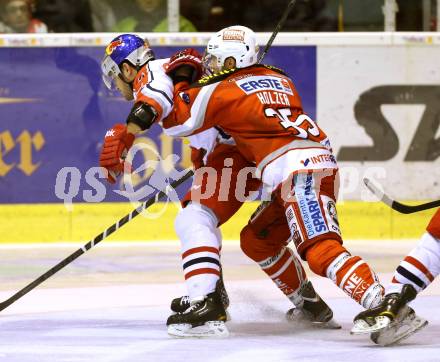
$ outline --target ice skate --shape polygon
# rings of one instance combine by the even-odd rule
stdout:
[[[190,299],[188,295],[186,295],[176,298],[173,299],[170,306],[171,311],[172,311],[176,313],[181,313],[183,312],[190,307]]]
[[[386,346],[394,344],[409,337],[426,326],[428,325],[428,321],[416,315],[415,311],[411,308],[407,306],[404,306],[395,319],[391,322],[389,326],[377,332],[372,333],[370,337],[373,342],[382,346]]]
[[[185,295],[177,298],[174,298],[171,303],[170,308],[173,312],[178,313],[182,313],[190,307],[190,300],[189,296]],[[229,298],[223,282],[223,278],[222,275],[218,281],[217,280],[216,287],[216,291],[220,295],[225,311],[229,306]],[[229,316],[228,319],[229,321]]]
[[[225,324],[227,318],[225,309],[222,302],[221,296],[215,291],[202,299],[193,301],[189,308],[183,312],[171,315],[167,320],[168,332],[171,336],[178,337],[196,337],[200,338],[219,337],[227,337],[229,334],[228,330]]]
[[[424,319],[416,315],[413,309],[406,305],[416,297],[417,293],[412,285],[407,284],[403,286],[401,293],[394,293],[387,295],[381,303],[376,307],[362,312],[357,315],[354,320],[354,325],[350,334],[357,334],[372,333],[371,338],[373,342],[384,346],[392,344],[408,337],[425,326],[429,323]]]
[[[340,329],[341,327],[333,318],[333,313],[330,308],[315,291],[310,281],[307,281],[301,292],[304,302],[302,306],[293,308],[286,313],[286,317],[288,321],[299,324],[327,329]]]

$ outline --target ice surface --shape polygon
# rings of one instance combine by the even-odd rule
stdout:
[[[0,313],[0,360],[15,362],[40,361],[116,361],[343,361],[440,361],[440,287],[437,281],[413,303],[418,314],[428,319],[430,325],[398,346],[383,348],[372,344],[366,336],[350,336],[351,319],[361,309],[327,280],[319,277],[310,277],[315,287],[332,307],[336,318],[343,326],[342,330],[299,329],[284,319],[284,313],[290,306],[289,302],[259,270],[239,252],[238,247],[232,244],[224,247],[225,282],[231,298],[230,312],[232,319],[227,325],[232,335],[226,339],[173,339],[166,334],[165,321],[169,314],[169,301],[184,291],[180,273],[178,245],[167,245],[117,247],[107,246],[83,256],[76,262]],[[0,287],[0,300],[4,300],[75,249],[77,245],[63,248],[17,249],[1,249],[0,281],[4,287]],[[397,253],[387,253],[388,260],[371,258],[373,265],[384,271],[380,276],[387,281],[394,266],[394,257],[406,251],[400,247]],[[21,260],[21,269],[13,268]],[[142,273],[142,265],[149,270]]]

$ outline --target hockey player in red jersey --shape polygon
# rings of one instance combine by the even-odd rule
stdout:
[[[353,329],[354,333],[371,333],[371,339],[376,343],[382,345],[389,345],[408,337],[428,324],[425,319],[417,316],[412,308],[406,305],[416,298],[417,294],[429,286],[440,273],[440,209],[438,209],[429,223],[417,246],[402,260],[396,269],[391,283],[385,289],[385,298],[378,306],[370,310],[362,312],[354,318],[355,325]]]
[[[233,26],[216,33],[208,43],[205,60],[215,75],[201,80],[198,85],[190,86],[183,81],[175,85],[173,110],[163,123],[165,133],[172,136],[186,136],[198,133],[215,126],[233,137],[239,150],[248,161],[255,163],[257,176],[271,193],[271,201],[264,203],[241,233],[241,246],[246,255],[253,259],[286,295],[295,298],[298,283],[286,271],[294,259],[293,253],[285,247],[287,240],[292,237],[299,254],[316,274],[329,278],[354,300],[366,308],[374,307],[382,300],[383,290],[370,266],[360,256],[352,256],[342,245],[335,204],[336,200],[338,167],[326,134],[311,118],[304,114],[299,96],[292,82],[282,71],[272,67],[257,64],[257,54],[249,45],[249,38],[255,39],[255,34],[247,27]],[[240,57],[235,57],[237,48],[243,50]],[[182,69],[175,74],[181,76],[186,71]]]
[[[235,196],[240,171],[254,165],[239,153],[233,139],[219,129],[211,128],[196,135],[188,137],[192,150],[192,160],[196,168],[196,176],[192,187],[182,202],[184,207],[176,218],[175,225],[176,231],[182,242],[182,263],[189,296],[174,299],[170,307],[176,314],[171,316],[168,321],[170,334],[180,336],[196,336],[201,337],[215,335],[226,336],[227,332],[224,322],[226,315],[225,309],[229,303],[221,278],[221,267],[220,260],[221,238],[219,226],[228,220],[242,205],[243,201]],[[128,34],[117,37],[108,45],[102,65],[105,83],[110,87],[114,83],[126,100],[134,100],[134,106],[127,119],[127,125],[118,124],[107,132],[99,163],[108,170],[108,180],[113,183],[124,170],[124,156],[132,146],[136,134],[148,130],[154,122],[160,122],[171,112],[173,84],[170,76],[177,80],[191,81],[199,77],[201,69],[197,53],[192,50],[186,50],[177,54],[170,59],[155,60],[147,43],[133,35]],[[330,322],[332,315],[330,308],[321,300],[305,277],[305,273],[298,261],[292,257],[291,278],[298,280],[298,288],[312,300],[296,311],[315,324]],[[242,188],[245,193],[257,190],[262,182],[246,174]],[[208,167],[215,171],[216,177],[214,184],[209,185],[206,177],[197,171],[202,166]],[[175,77],[174,69],[183,66],[191,69],[191,76],[182,78]],[[208,303],[213,311],[202,318],[197,317],[196,312]],[[209,186],[214,186],[210,197],[199,197],[202,192]],[[222,187],[223,169],[228,171],[227,188]],[[209,321],[208,330],[192,331],[192,327],[206,324]],[[191,318],[190,324],[181,323],[183,318]]]

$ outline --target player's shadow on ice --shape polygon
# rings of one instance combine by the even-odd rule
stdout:
[[[259,322],[234,322],[227,324],[231,334],[238,337],[251,336],[265,336],[269,335],[274,336],[281,336],[300,335],[305,338],[309,333],[311,338],[316,338],[317,335],[338,332],[335,330],[326,329],[292,323],[283,320],[277,321],[273,321],[267,322],[263,321]]]
[[[138,320],[124,319],[101,319],[97,318],[93,319],[83,318],[85,319],[77,318],[73,319],[33,319],[9,321],[3,321],[1,328],[3,332],[10,330],[15,332],[19,330],[29,331],[29,330],[49,333],[61,330],[90,329],[129,329],[133,331],[144,330],[166,330],[165,322],[154,320],[136,319]]]

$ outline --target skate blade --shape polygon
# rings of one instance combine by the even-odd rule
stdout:
[[[329,320],[331,321],[323,322],[313,322],[314,326],[325,329],[341,329],[342,327],[338,322],[333,319]]]
[[[340,329],[342,328],[340,324],[333,319],[329,320],[331,321],[324,322],[306,321],[302,322],[303,325],[307,327],[308,326],[313,327],[311,328],[328,329]]]
[[[231,316],[229,312],[228,311],[227,309],[226,311],[226,322],[230,321],[231,320]],[[181,312],[177,312],[172,310],[171,316],[172,315],[176,315],[174,314],[183,313]]]
[[[286,315],[286,319],[287,319],[289,323],[293,323],[297,325],[299,325],[304,328],[310,327],[314,328],[329,329],[340,329],[342,328],[340,324],[336,322],[333,318],[330,320],[326,322],[322,322],[314,321],[311,320],[306,318],[302,313],[298,312],[299,313],[294,313]]]
[[[379,316],[375,318],[376,323],[374,325],[370,325],[366,322],[365,321],[360,319],[354,322],[354,326],[352,328],[350,332],[350,334],[354,335],[363,334],[368,334],[376,332],[381,330],[389,326],[391,322],[391,321],[388,317],[384,316]]]
[[[397,343],[409,337],[418,331],[424,328],[428,323],[428,321],[418,316],[414,316],[409,319],[405,320],[401,323],[397,323],[394,325],[390,325],[390,327],[378,332],[371,334],[371,340],[375,343],[382,346],[389,346]]]
[[[191,324],[172,324],[168,326],[168,334],[174,337],[183,338],[225,338],[229,336],[229,332],[224,322],[222,321],[210,321],[201,326],[192,328]]]

